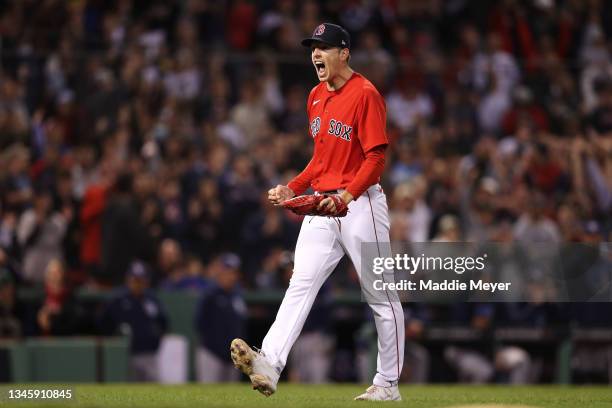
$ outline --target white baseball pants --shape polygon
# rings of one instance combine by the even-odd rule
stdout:
[[[389,231],[390,225],[386,197],[379,185],[373,185],[363,195],[349,204],[348,216],[341,218],[335,218],[316,216],[307,216],[303,221],[296,246],[294,268],[293,274],[275,320],[263,341],[262,350],[270,363],[280,372],[285,366],[289,352],[300,333],[317,294],[323,284],[345,254],[349,256],[361,280],[362,272],[369,273],[373,272],[361,268],[361,242],[379,243],[381,256],[390,256]],[[389,386],[397,383],[402,369],[404,353],[404,319],[401,304],[397,301],[392,302],[393,296],[382,296],[390,301],[370,303],[373,313],[378,335],[378,347],[377,370],[373,383],[380,386]]]

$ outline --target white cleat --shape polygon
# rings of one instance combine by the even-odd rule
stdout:
[[[276,390],[276,385],[279,378],[279,374],[265,358],[261,352],[254,351],[244,340],[236,338],[232,341],[230,350],[231,352],[231,357],[235,367],[240,370],[250,378],[253,388],[257,390],[267,397],[271,396]]]
[[[354,398],[354,400],[369,401],[401,401],[401,396],[397,385],[389,387],[384,387],[375,385],[371,385],[366,391],[366,392]]]

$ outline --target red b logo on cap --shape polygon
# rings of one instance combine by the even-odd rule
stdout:
[[[326,25],[322,24],[315,29],[314,36],[319,36],[323,34],[325,30],[325,26]]]

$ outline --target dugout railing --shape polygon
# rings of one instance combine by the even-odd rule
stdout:
[[[19,340],[0,340],[0,381],[9,382],[120,382],[128,380],[129,339],[120,337],[75,336],[71,337],[31,337]],[[519,344],[528,348],[534,345],[549,347],[554,355],[554,382],[564,384],[572,383],[571,358],[574,344],[589,345],[612,345],[612,328],[586,328],[570,327],[541,329],[514,327],[500,327],[484,332],[477,331],[468,327],[431,324],[425,330],[418,342],[434,352],[440,351],[446,344],[463,344],[490,349],[506,344]],[[197,333],[194,326],[194,318],[199,297],[197,293],[158,291],[158,296],[167,312],[169,323],[169,332],[185,337],[189,345],[188,379],[194,380],[194,354],[197,343]],[[269,323],[270,315],[282,299],[283,293],[278,291],[245,292],[245,301],[250,305],[249,328],[261,320],[267,320],[263,327]],[[94,314],[96,308],[109,299],[112,293],[87,290],[79,290],[76,295],[78,301]],[[375,369],[376,337],[372,322],[367,322],[353,334],[360,337],[359,341],[369,343],[371,372]],[[363,305],[358,290],[332,294],[332,307],[357,308]],[[18,299],[34,308],[42,302],[44,292],[39,288],[19,289]]]

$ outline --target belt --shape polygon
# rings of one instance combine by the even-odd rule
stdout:
[[[327,191],[319,192],[319,194],[339,194],[340,191],[338,190],[329,190]]]

